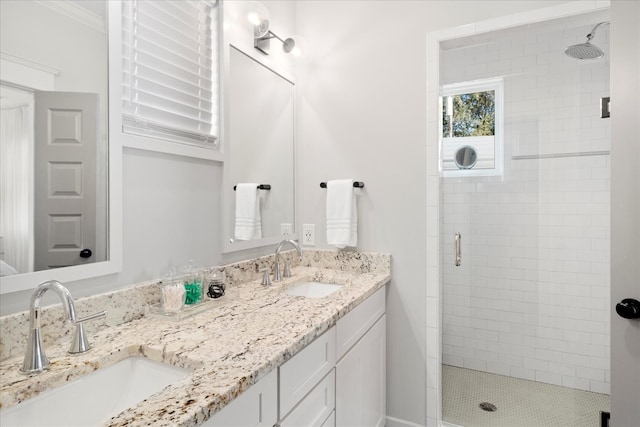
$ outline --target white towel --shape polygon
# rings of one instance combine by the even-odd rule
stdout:
[[[262,236],[259,192],[257,183],[241,183],[236,185],[235,233],[235,240],[245,240],[260,239]]]
[[[353,185],[354,180],[348,179],[343,180],[335,180],[327,182],[327,197],[326,216],[327,224],[326,228],[327,234],[327,243],[335,246],[339,248],[343,248],[347,246],[355,247],[357,243],[357,215],[356,198]]]

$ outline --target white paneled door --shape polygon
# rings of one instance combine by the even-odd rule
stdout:
[[[640,2],[615,0],[611,4],[611,94],[612,104],[616,108],[611,112],[612,127],[611,142],[611,296],[612,305],[611,324],[611,427],[623,427],[640,426],[640,319],[627,319],[617,314],[616,305],[626,298],[640,301],[640,173],[638,167],[640,163],[640,85],[638,77],[640,73],[640,31],[638,27],[640,20]],[[626,312],[627,317],[633,317],[633,313]]]
[[[37,91],[35,95],[35,130],[34,221],[35,235],[34,240],[35,270],[42,270],[93,262],[96,243],[96,176],[98,95],[93,93],[51,92]]]

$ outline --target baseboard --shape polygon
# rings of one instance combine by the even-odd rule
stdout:
[[[425,426],[396,418],[387,416],[386,421],[386,427],[425,427]],[[455,424],[449,423],[442,421],[442,427],[464,427]]]
[[[426,426],[414,423],[404,420],[392,417],[387,416],[386,421],[387,419],[386,426],[387,427],[424,427]]]

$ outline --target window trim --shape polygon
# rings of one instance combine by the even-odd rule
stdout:
[[[224,163],[225,158],[224,149],[224,142],[222,138],[223,130],[223,78],[222,61],[223,31],[223,1],[217,0],[217,26],[215,30],[218,40],[218,57],[219,69],[217,78],[218,84],[218,131],[216,147],[187,143],[158,135],[146,134],[142,131],[124,130],[127,126],[121,104],[119,109],[121,113],[109,118],[117,122],[114,127],[118,129],[123,147],[185,157],[202,159]],[[112,32],[117,33],[113,43],[117,43],[120,54],[118,62],[114,67],[117,71],[117,76],[110,76],[110,85],[117,85],[118,91],[122,93],[122,30],[122,16],[117,22],[113,22]],[[122,15],[122,4],[125,0],[117,2]],[[122,94],[115,102],[122,104]]]
[[[446,177],[479,176],[502,176],[504,169],[504,83],[503,78],[497,78],[485,79],[442,85],[439,100],[439,116],[438,120],[440,151],[439,167],[441,176]],[[459,141],[459,145],[469,145],[464,141],[468,138],[478,138],[476,137],[443,137],[443,101],[445,97],[455,95],[479,92],[484,92],[486,91],[495,91],[495,119],[494,142],[494,168],[488,169],[458,169],[444,170],[442,157],[443,145],[446,141],[451,141],[455,140]]]

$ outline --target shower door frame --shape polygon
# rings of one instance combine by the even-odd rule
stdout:
[[[590,2],[573,2],[551,7],[493,19],[485,21],[432,32],[427,35],[427,144],[426,148],[427,194],[427,287],[426,310],[427,315],[426,342],[426,367],[427,371],[426,398],[426,417],[428,426],[442,426],[442,284],[440,234],[440,167],[439,163],[440,153],[439,141],[440,45],[443,41],[565,17],[610,9],[610,2],[605,0]]]
[[[640,19],[640,2],[613,1],[611,12],[612,27],[611,36],[611,96],[616,100],[617,110],[612,116],[611,143],[611,205],[615,207],[611,212],[611,307],[623,298],[634,298],[640,300],[640,220],[640,173],[637,166],[640,161],[640,109],[637,102],[640,97],[640,83],[637,78],[640,73],[640,31],[637,26]],[[640,328],[640,321],[623,319],[612,308],[611,315],[611,426],[640,425]]]

